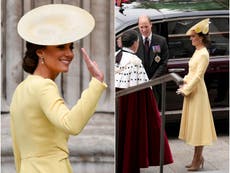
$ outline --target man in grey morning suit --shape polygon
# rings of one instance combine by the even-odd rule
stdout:
[[[157,35],[152,33],[152,25],[149,17],[147,16],[140,16],[138,20],[138,25],[140,33],[139,43],[139,47],[137,52],[137,56],[141,59],[149,79],[152,79],[160,76],[167,72],[166,71],[166,70],[168,58],[168,48],[166,40],[164,37]],[[159,86],[153,87],[154,94],[158,103],[158,105],[160,105],[161,95],[161,88],[160,84]]]

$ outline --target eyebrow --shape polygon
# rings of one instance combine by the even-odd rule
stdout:
[[[67,44],[62,44],[56,46],[64,46],[70,43],[65,43]],[[73,46],[74,44],[75,43],[71,43],[70,46]]]

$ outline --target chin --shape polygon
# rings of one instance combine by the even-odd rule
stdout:
[[[59,72],[68,72],[69,70],[69,68],[63,68],[59,70],[61,71]]]
[[[69,71],[69,69],[66,69],[61,72],[65,72],[64,73]]]
[[[69,66],[67,64],[66,66],[62,66],[61,71],[64,72],[68,72],[69,70]]]

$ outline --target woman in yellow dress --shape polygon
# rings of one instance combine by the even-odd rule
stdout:
[[[101,95],[106,88],[106,84],[103,83],[104,75],[98,67],[96,63],[91,60],[84,49],[82,48],[83,58],[87,66],[92,78],[87,89],[84,90],[81,97],[71,109],[67,108],[63,99],[60,95],[56,84],[54,80],[60,73],[68,71],[70,64],[74,57],[73,50],[73,42],[82,38],[89,34],[94,27],[94,19],[88,12],[76,6],[60,4],[51,4],[36,8],[24,15],[20,20],[18,24],[18,33],[26,42],[26,54],[23,60],[23,70],[29,73],[26,79],[19,84],[16,89],[13,96],[10,108],[11,122],[11,131],[16,169],[16,173],[72,173],[72,169],[68,158],[69,152],[67,143],[70,135],[75,135],[79,134],[93,114]]]
[[[182,114],[179,136],[179,138],[183,140],[190,145],[194,146],[194,154],[193,159],[191,164],[187,165],[188,171],[195,171],[203,167],[204,161],[202,154],[204,146],[212,144],[217,138],[214,125],[210,104],[206,87],[204,79],[204,75],[209,63],[209,55],[208,51],[206,47],[209,42],[208,34],[209,30],[209,19],[204,19],[192,27],[187,31],[186,35],[189,35],[193,45],[196,49],[192,57],[189,62],[189,71],[187,75],[183,79],[184,83],[177,91],[178,94],[182,94],[184,96],[184,100]]]

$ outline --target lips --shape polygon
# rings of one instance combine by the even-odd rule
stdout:
[[[71,63],[72,59],[60,59],[60,60],[63,64],[68,65]]]

